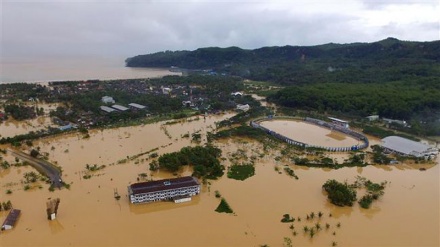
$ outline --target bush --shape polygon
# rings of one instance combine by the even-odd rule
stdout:
[[[240,165],[232,165],[229,170],[227,174],[227,177],[230,178],[243,181],[244,180],[255,175],[255,169],[253,165],[251,164],[244,164]]]
[[[354,189],[350,188],[348,184],[346,183],[341,183],[335,180],[329,180],[321,187],[328,193],[328,197],[331,202],[332,203],[338,206],[352,206],[354,201],[356,201],[356,192]]]
[[[223,213],[233,213],[233,211],[229,204],[227,202],[224,198],[222,198],[219,205],[218,206],[215,210],[216,212]]]

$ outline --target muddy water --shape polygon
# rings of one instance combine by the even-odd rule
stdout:
[[[347,168],[336,170],[313,169],[291,166],[299,177],[299,181],[274,170],[275,165],[281,167],[285,164],[274,161],[273,156],[266,156],[256,161],[256,175],[244,181],[237,181],[224,177],[205,186],[202,193],[190,202],[181,204],[159,203],[133,206],[128,203],[126,185],[135,182],[139,173],[146,172],[155,179],[174,176],[163,171],[148,173],[148,161],[142,161],[145,156],[127,163],[110,165],[129,156],[159,147],[158,153],[171,152],[190,144],[190,140],[180,137],[186,133],[192,133],[199,130],[203,133],[223,117],[215,117],[163,127],[160,123],[149,125],[91,132],[89,140],[79,135],[72,135],[59,138],[43,140],[38,144],[43,152],[48,152],[50,160],[57,161],[64,171],[64,180],[72,183],[70,190],[49,192],[46,186],[23,192],[23,185],[9,183],[22,179],[23,173],[32,169],[28,167],[13,168],[0,173],[1,201],[11,200],[15,207],[22,210],[22,215],[15,229],[0,234],[0,246],[209,246],[257,246],[263,244],[282,246],[284,237],[290,237],[294,246],[330,246],[334,240],[341,246],[439,246],[439,165],[430,166],[423,172],[409,165],[389,166],[371,166],[364,168]],[[321,189],[322,184],[329,178],[352,181],[356,175],[364,176],[376,182],[387,180],[389,184],[383,197],[368,210],[361,209],[356,205],[352,208],[339,208],[328,203]],[[302,229],[304,225],[311,226],[318,221],[307,221],[304,216],[312,211],[325,213],[320,224],[330,223],[330,229],[321,231],[312,239],[304,235]],[[46,221],[45,203],[48,197],[59,197],[61,202],[57,221]],[[261,150],[261,146],[251,142],[230,142],[219,143],[225,154],[232,153],[238,148],[248,150]],[[215,190],[219,191],[232,207],[236,215],[219,214],[214,211],[220,201],[214,195]],[[95,172],[91,179],[82,179],[85,163],[109,165],[104,170]],[[302,221],[293,223],[298,236],[293,236],[289,224],[279,223],[284,213],[302,217]],[[119,202],[112,197],[115,188],[123,196]],[[3,192],[11,188],[14,192],[9,196]],[[0,220],[4,220],[5,214],[0,212]],[[187,169],[182,172],[189,175],[191,170]],[[340,222],[341,228],[335,227]]]
[[[72,80],[78,80],[101,79],[99,80],[116,79],[147,78],[160,77],[168,75],[181,75],[181,73],[174,73],[165,68],[133,68],[125,67],[124,62],[125,58],[119,57],[102,58],[94,57],[69,57],[61,58],[22,59],[14,59],[6,58],[1,60],[2,72],[0,76],[0,83],[27,82],[67,81]]]
[[[56,127],[52,122],[49,116],[50,111],[55,109],[60,104],[54,103],[50,104],[42,103],[38,103],[36,107],[44,109],[44,116],[41,116],[34,119],[21,121],[16,121],[11,117],[7,120],[0,123],[0,138],[7,137],[12,137],[16,135],[26,134],[32,131],[36,131],[49,128],[49,126]],[[28,104],[30,107],[31,103]]]
[[[267,121],[261,122],[261,125],[278,133],[297,141],[313,145],[333,147],[345,147],[357,145],[359,141],[351,137],[343,134],[339,132],[329,130],[329,129],[318,126],[304,122],[300,121],[280,120],[275,120],[273,121]]]

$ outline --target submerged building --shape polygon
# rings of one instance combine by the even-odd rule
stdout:
[[[157,201],[161,201],[172,200],[177,203],[191,200],[191,197],[200,193],[200,185],[196,178],[189,176],[184,177],[171,179],[166,179],[155,181],[136,183],[128,186],[128,193],[130,202],[134,204],[152,202]]]
[[[397,136],[389,136],[382,139],[382,147],[389,151],[396,153],[400,155],[408,156],[423,157],[428,157],[437,155],[439,151],[437,149],[425,144]]]
[[[7,230],[12,229],[15,225],[20,215],[21,211],[22,210],[16,209],[12,209],[9,213],[2,225],[1,229],[3,230]]]

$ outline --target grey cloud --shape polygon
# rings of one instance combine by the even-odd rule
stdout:
[[[392,36],[403,39],[416,40],[424,39],[428,40],[437,39],[438,27],[435,23],[417,20],[408,25],[390,24],[372,28],[360,26],[358,19],[366,18],[362,9],[347,9],[340,10],[337,4],[323,6],[332,10],[316,12],[321,8],[319,2],[313,2],[311,6],[308,1],[274,3],[265,1],[255,2],[244,1],[236,2],[189,2],[185,1],[165,2],[140,1],[120,2],[106,2],[102,1],[86,2],[40,2],[34,3],[5,1],[2,7],[2,56],[55,55],[85,55],[89,54],[129,56],[167,50],[192,50],[200,47],[215,46],[223,47],[234,46],[245,48],[256,48],[264,46],[287,45],[313,45],[332,42],[343,43],[360,41],[369,42]],[[383,7],[398,1],[376,1]],[[360,2],[352,1],[360,6],[368,1]],[[411,4],[412,0],[403,1]]]

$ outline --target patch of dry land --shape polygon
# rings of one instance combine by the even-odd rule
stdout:
[[[170,125],[160,123],[114,129],[91,131],[90,138],[84,138],[80,133],[34,141],[34,146],[40,147],[42,153],[48,153],[48,159],[63,168],[63,180],[71,184],[70,188],[49,192],[47,184],[36,184],[26,192],[22,183],[24,173],[34,170],[30,167],[13,167],[0,171],[0,201],[10,200],[15,208],[23,210],[15,229],[0,233],[0,246],[7,246],[258,246],[262,245],[277,246],[331,246],[335,244],[339,246],[439,246],[439,189],[439,165],[424,165],[427,171],[420,171],[418,165],[371,166],[360,168],[345,168],[334,170],[315,168],[298,167],[287,161],[274,161],[278,151],[261,156],[262,145],[250,140],[236,139],[215,143],[223,151],[224,165],[230,165],[229,156],[239,150],[255,156],[255,175],[243,181],[230,179],[225,175],[217,180],[210,180],[203,186],[202,193],[186,203],[161,202],[141,205],[131,205],[127,197],[127,185],[136,182],[140,173],[147,173],[147,179],[162,179],[176,176],[164,171],[149,172],[150,155],[131,158],[137,154],[156,149],[158,154],[176,151],[185,146],[196,145],[183,135],[201,131],[202,141],[206,140],[206,131],[212,131],[216,122],[231,116],[231,114],[197,119]],[[352,207],[338,207],[329,203],[321,187],[328,179],[353,182],[358,174],[375,182],[388,181],[384,196],[375,201],[370,209],[361,209],[357,203]],[[57,220],[48,221],[46,217],[46,202],[50,198],[61,198]],[[214,212],[220,201],[215,196],[215,191],[219,191],[234,211],[234,215]],[[317,222],[322,228],[312,238],[303,231],[304,226],[314,226]],[[286,164],[299,176],[298,180],[275,170],[276,165],[281,172]],[[279,222],[284,214],[302,218],[301,222],[285,223]],[[86,164],[106,165],[104,169],[89,173],[85,168]],[[323,212],[323,217],[307,221],[306,214]],[[14,163],[14,158],[8,154],[1,154],[4,160]],[[113,197],[115,188],[122,198],[118,201]],[[186,168],[180,175],[191,175],[191,168]],[[6,213],[0,211],[0,221],[4,220]],[[83,179],[86,174],[91,175],[90,179]],[[9,130],[1,128],[2,133]]]

